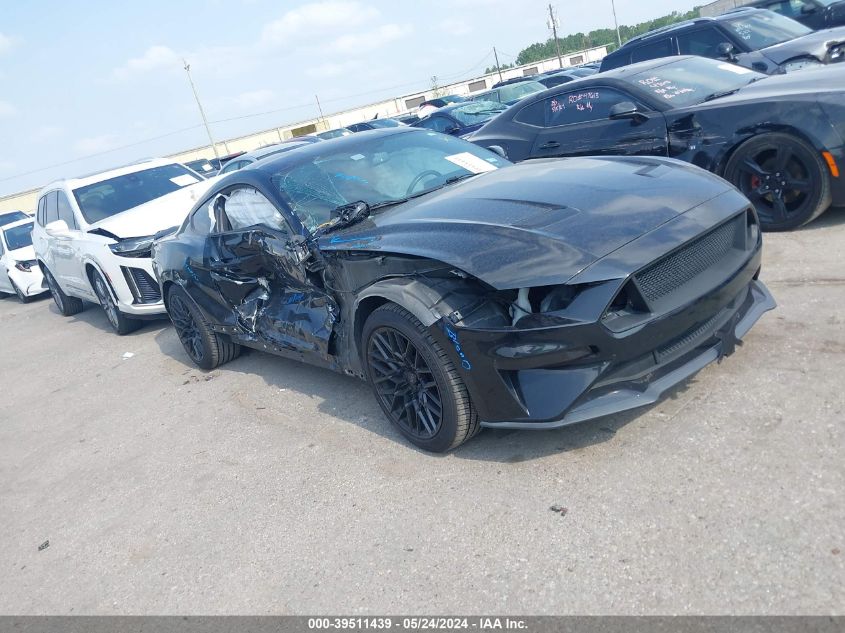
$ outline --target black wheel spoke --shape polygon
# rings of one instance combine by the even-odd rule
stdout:
[[[193,317],[188,307],[180,296],[174,295],[170,300],[169,310],[172,321],[177,332],[177,334],[185,349],[194,361],[198,363],[204,358],[204,348],[201,334]]]
[[[784,200],[781,194],[773,198],[773,203],[772,207],[775,221],[781,222],[787,219],[788,211]]]
[[[395,423],[405,432],[415,438],[428,439],[437,434],[442,423],[443,408],[442,401],[436,380],[424,357],[413,341],[397,330],[389,327],[381,327],[370,335],[367,351],[371,381],[384,409]]]
[[[763,169],[757,162],[754,158],[748,157],[740,165],[740,170],[754,175],[762,178],[768,175],[768,172]]]
[[[810,181],[802,179],[787,179],[786,182],[785,189],[790,190],[797,191],[802,193],[806,193],[810,191],[812,187]]]
[[[779,172],[784,172],[793,156],[792,148],[785,146],[780,146],[777,150],[775,162],[775,169]]]

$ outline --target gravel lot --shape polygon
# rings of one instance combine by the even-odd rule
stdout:
[[[168,321],[152,322],[130,337],[113,336],[99,307],[63,320],[48,297],[23,306],[12,298],[0,301],[0,380],[5,398],[0,428],[0,612],[23,614],[505,613],[532,614],[708,613],[769,614],[845,613],[845,460],[843,454],[845,347],[845,209],[836,209],[798,233],[766,235],[763,278],[781,305],[758,323],[732,358],[708,368],[654,407],[547,433],[487,431],[449,456],[429,455],[414,449],[387,425],[366,384],[254,351],[208,374],[191,367]],[[568,509],[564,516],[549,510],[554,503]]]

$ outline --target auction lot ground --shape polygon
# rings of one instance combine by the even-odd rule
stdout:
[[[802,231],[766,236],[763,278],[781,305],[759,322],[733,357],[707,368],[660,404],[639,411],[546,433],[487,431],[451,455],[429,455],[414,449],[388,426],[365,383],[254,352],[205,374],[191,366],[168,322],[152,322],[130,337],[113,336],[99,307],[64,320],[48,298],[23,306],[11,298],[0,301],[0,379],[4,402],[0,418],[0,613],[37,614],[492,613],[845,613],[845,459],[842,454],[845,413],[845,209],[837,209]],[[568,509],[565,515],[549,511],[554,503]]]

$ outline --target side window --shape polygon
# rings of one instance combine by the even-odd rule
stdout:
[[[286,224],[283,216],[278,210],[263,194],[252,188],[241,188],[233,191],[227,196],[219,196],[214,202],[215,210],[222,206],[222,214],[216,214],[215,231],[228,230],[236,231],[258,226],[264,226],[276,231],[287,231]]]
[[[680,53],[684,55],[692,55],[708,57],[716,59],[719,58],[719,53],[718,48],[721,43],[729,42],[728,38],[717,29],[712,27],[686,32],[678,35],[677,37]]]
[[[57,207],[58,211],[58,219],[64,220],[70,229],[76,230],[79,228],[74,215],[72,208],[66,195],[63,191],[58,191]]]
[[[236,161],[231,161],[225,165],[225,167],[221,170],[221,174],[225,174],[233,172],[238,170],[249,163],[248,161],[243,161],[240,160]]]
[[[612,106],[623,101],[631,101],[632,98],[613,89],[597,87],[589,89],[560,93],[543,101],[545,112],[545,127],[551,127],[589,122],[608,118]]]
[[[58,191],[52,191],[46,195],[46,206],[45,225],[55,221],[58,219]]]
[[[214,205],[215,200],[213,199],[206,204],[198,208],[192,215],[189,224],[191,231],[199,235],[207,235],[212,232],[212,228],[215,216]]]
[[[672,56],[677,54],[674,48],[672,38],[667,38],[658,41],[649,43],[635,48],[631,53],[631,62],[634,63],[668,56]]]
[[[42,196],[38,202],[38,207],[37,211],[36,220],[39,225],[43,227],[46,223],[45,219],[47,214],[45,213],[46,207],[46,196]]]
[[[427,120],[420,123],[421,126],[434,131],[443,133],[455,126],[454,123],[447,118],[442,116],[432,116]]]
[[[514,120],[520,123],[542,128],[545,124],[545,115],[546,101],[540,100],[525,106],[521,108],[514,117]]]

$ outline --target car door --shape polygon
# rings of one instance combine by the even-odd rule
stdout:
[[[63,288],[67,287],[67,280],[62,272],[67,259],[70,247],[67,236],[64,235],[64,231],[58,231],[46,228],[52,223],[58,220],[58,191],[54,190],[47,193],[44,198],[44,209],[43,220],[45,248],[44,253],[45,263],[47,267]]]
[[[69,288],[90,292],[84,269],[84,262],[80,249],[81,242],[84,238],[66,193],[62,189],[55,192],[56,215],[58,220],[64,221],[68,228],[65,232],[52,234],[55,271],[65,282]]]
[[[544,125],[535,138],[531,151],[531,158],[563,156],[621,154],[630,155],[667,155],[668,145],[666,122],[662,114],[639,103],[633,96],[613,88],[601,86],[592,86],[560,92],[537,102],[532,107],[542,108]],[[626,106],[637,107],[637,113],[626,118],[611,118],[614,106]]]
[[[325,359],[329,357],[329,344],[338,308],[325,290],[314,283],[297,255],[288,247],[291,233],[283,211],[254,187],[237,186],[213,200],[215,227],[209,236],[206,249],[209,274],[220,296],[247,337],[279,349],[315,355]]]
[[[7,292],[13,292],[10,279],[7,272],[8,266],[13,263],[7,261],[8,255],[4,243],[3,238],[0,238],[0,291]]]

